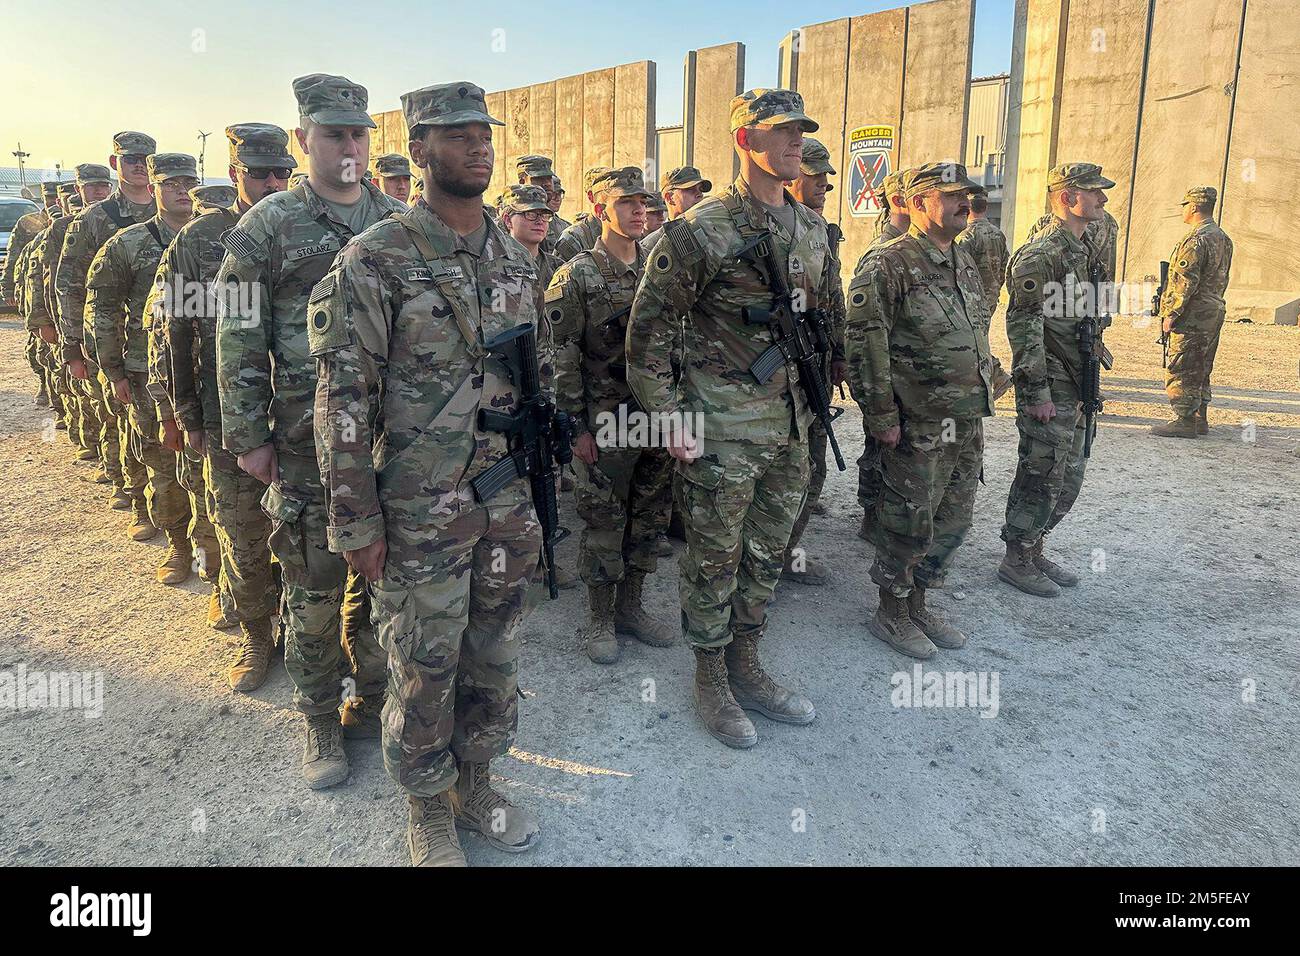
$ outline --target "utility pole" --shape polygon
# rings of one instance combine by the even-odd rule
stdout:
[[[18,162],[20,183],[20,189],[26,186],[24,162],[31,154],[22,150],[21,143],[19,141],[17,151],[12,152],[12,155],[16,157]]]
[[[198,168],[200,181],[201,186],[204,182],[206,139],[211,133],[199,130],[198,135],[201,145]]]

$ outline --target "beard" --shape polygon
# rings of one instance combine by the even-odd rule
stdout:
[[[430,156],[428,169],[430,180],[440,191],[458,198],[470,199],[482,196],[488,185],[479,186],[477,183],[458,178],[443,164],[436,157]]]

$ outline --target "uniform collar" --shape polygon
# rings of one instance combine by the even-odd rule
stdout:
[[[950,248],[949,253],[942,252],[919,227],[914,224],[910,226],[907,234],[915,239],[922,250],[934,264],[947,266],[951,268],[954,265]]]
[[[603,235],[596,240],[591,251],[600,255],[605,261],[609,270],[618,276],[627,273],[638,275],[643,271],[644,263],[644,255],[639,243],[633,242],[636,257],[633,264],[625,263],[611,252],[603,241]]]
[[[460,236],[432,210],[421,196],[407,213],[399,214],[406,217],[422,231],[436,255],[442,259],[467,251],[460,245]],[[517,260],[521,255],[527,259],[527,250],[520,244],[512,240],[507,243],[505,233],[485,207],[483,216],[488,228],[483,249],[485,253],[493,249],[502,250],[507,257]]]

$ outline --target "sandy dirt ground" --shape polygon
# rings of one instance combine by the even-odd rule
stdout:
[[[1083,585],[1054,600],[1033,599],[997,581],[998,531],[1016,456],[1009,398],[987,424],[986,472],[973,527],[939,605],[972,636],[967,647],[926,662],[923,673],[973,673],[997,682],[996,707],[895,707],[893,674],[913,678],[913,664],[868,635],[863,623],[876,607],[851,473],[831,474],[825,498],[830,513],[810,525],[808,551],[837,569],[827,588],[781,585],[764,654],[771,669],[809,694],[820,714],[811,727],[779,726],[758,718],[759,746],[736,753],[709,738],[691,710],[689,650],[628,645],[616,667],[589,664],[573,633],[585,612],[585,593],[570,589],[527,620],[517,750],[494,765],[510,795],[539,812],[545,836],[535,853],[507,858],[471,835],[463,839],[472,864],[1247,864],[1300,862],[1300,776],[1296,760],[1300,515],[1294,501],[1300,422],[1297,329],[1230,324],[1224,333],[1210,437],[1196,441],[1158,441],[1145,428],[1167,416],[1153,331],[1121,320],[1108,337],[1118,363],[1103,385],[1109,400],[1080,502],[1050,542],[1053,554],[1085,575]],[[24,336],[11,316],[0,317],[0,670],[102,672],[103,716],[64,709],[0,710],[0,862],[15,864],[404,864],[404,803],[383,771],[376,742],[348,742],[352,776],[332,791],[308,792],[299,778],[301,735],[282,664],[255,695],[233,696],[223,680],[235,639],[204,626],[205,586],[161,587],[152,576],[162,545],[128,540],[125,515],[107,509],[104,491],[32,403],[33,379],[22,354]],[[678,618],[676,561],[665,561],[651,583],[651,604],[667,621]],[[861,418],[849,408],[837,427],[848,459],[861,449]],[[991,339],[1007,361],[1005,331],[996,323]],[[576,535],[559,550],[572,567]]]

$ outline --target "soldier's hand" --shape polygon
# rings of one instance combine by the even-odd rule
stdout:
[[[674,459],[689,463],[700,457],[702,453],[698,440],[694,436],[673,431],[668,439],[667,450]]]
[[[114,394],[118,401],[125,405],[131,402],[128,379],[123,378],[114,381],[112,384]]]
[[[381,578],[386,558],[387,547],[385,538],[381,538],[371,544],[359,549],[345,551],[344,555],[348,565],[370,582],[376,581]]]
[[[595,464],[599,457],[599,451],[594,436],[589,432],[582,432],[574,442],[573,449],[574,455],[585,464],[589,466]]]
[[[843,359],[833,359],[830,366],[831,376],[831,388],[841,387],[846,381],[847,362]]]
[[[1049,401],[1040,405],[1025,406],[1024,412],[1042,423],[1046,423],[1056,416],[1057,412],[1056,408],[1053,402]]]
[[[206,436],[204,430],[187,430],[185,434],[186,440],[190,447],[200,455],[206,454]]]
[[[876,441],[885,446],[891,448],[897,447],[901,437],[901,428],[898,424],[881,431],[873,431],[872,436]]]
[[[66,363],[71,375],[76,379],[82,381],[88,380],[88,374],[85,363],[82,359],[74,359]]]
[[[1172,332],[1174,322],[1172,317],[1166,317],[1162,323],[1162,330],[1166,333]]]
[[[260,481],[265,484],[275,484],[278,480],[278,463],[273,445],[267,443],[251,451],[238,456],[237,461],[240,468]]]
[[[160,422],[163,434],[162,435],[161,442],[165,447],[174,452],[179,453],[182,451],[182,439],[180,430],[173,419],[165,419]]]
[[[45,325],[40,327],[39,332],[40,338],[48,344],[57,344],[57,333],[55,329],[52,325]]]

